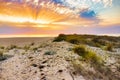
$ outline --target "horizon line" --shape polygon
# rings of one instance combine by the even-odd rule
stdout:
[[[55,35],[0,35],[0,38],[28,38],[26,37],[31,38],[45,37],[57,37],[59,34]],[[72,34],[83,35],[92,35],[103,36],[107,36],[120,37],[120,34],[80,34],[74,33]],[[62,34],[68,35],[70,34],[63,33],[59,33]]]

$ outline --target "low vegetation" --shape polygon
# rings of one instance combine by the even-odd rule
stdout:
[[[112,44],[108,44],[105,48],[105,50],[109,51],[113,51],[113,48]]]
[[[3,52],[1,50],[0,52],[0,57],[2,57],[3,56]]]
[[[5,47],[4,46],[0,46],[0,49],[5,49]]]
[[[66,35],[62,34],[61,34],[53,40],[55,41],[53,42],[57,42],[66,40]]]
[[[114,75],[114,74],[110,69],[110,67],[106,66],[102,58],[103,57],[101,57],[94,52],[90,50],[87,49],[85,45],[78,45],[73,48],[74,53],[78,54],[79,56],[83,58],[84,59],[80,59],[74,60],[74,58],[71,62],[73,66],[75,71],[74,73],[77,72],[75,73],[80,74],[86,77],[87,80],[89,80],[87,79],[93,80],[94,78],[95,77],[99,79],[106,80],[119,80],[116,78],[119,78]],[[94,69],[92,70],[96,70],[94,71],[98,73],[97,74],[92,71],[91,71],[88,69],[85,68],[89,68],[87,67]]]
[[[111,47],[120,48],[120,37],[105,36],[101,36],[91,35],[83,35],[71,34],[69,35],[61,34],[53,40],[54,42],[65,41],[69,42],[73,44],[86,44],[90,46],[98,47],[102,48],[100,47],[106,46],[110,44],[113,46]]]
[[[19,48],[15,45],[11,45],[6,48],[9,50],[16,48]]]
[[[54,51],[47,51],[46,50],[45,55],[53,55],[57,53]]]
[[[39,48],[35,47],[32,49],[34,52],[38,50],[38,49]]]
[[[3,51],[0,51],[0,61],[2,61],[6,59],[6,58],[3,53]]]
[[[88,50],[87,51],[86,46],[82,45],[78,45],[80,46],[75,46],[73,49],[74,53],[76,53],[84,59],[85,61],[89,61],[96,64],[102,64],[102,60],[99,55],[98,57],[96,54],[96,53],[90,50]]]
[[[23,49],[26,51],[27,51],[31,48],[30,47],[29,45],[25,45]]]

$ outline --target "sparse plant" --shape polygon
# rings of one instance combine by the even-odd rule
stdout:
[[[105,49],[105,50],[112,51],[113,51],[113,47],[112,44],[108,44]]]
[[[39,45],[39,48],[44,48],[50,45],[47,43],[41,43],[43,44]]]
[[[74,52],[76,53],[80,56],[84,57],[85,55],[86,53],[87,55],[87,52],[85,48],[85,46],[81,45],[83,46],[75,46],[73,49]]]
[[[45,55],[53,55],[57,53],[54,51],[47,51],[46,50]]]
[[[34,52],[39,49],[36,47],[34,48],[33,49]]]
[[[72,39],[68,41],[73,44],[78,44],[80,42],[76,39]]]
[[[5,47],[4,46],[0,46],[0,49],[5,49]]]
[[[0,61],[2,61],[6,59],[6,58],[3,53],[3,51],[0,51]]]
[[[24,55],[27,54],[25,53],[27,52],[24,52],[20,54]]]
[[[30,46],[26,45],[24,47],[25,51],[29,50],[30,48]]]
[[[3,56],[3,52],[1,50],[0,52],[0,57],[2,57]]]
[[[101,48],[102,46],[102,45],[98,43],[94,43],[95,45],[95,47],[97,47]]]
[[[96,54],[96,53],[92,51],[88,51],[88,55],[87,53],[86,58],[90,60],[93,64],[102,65],[103,63],[103,61],[101,57],[97,55]]]
[[[7,48],[10,50],[18,47],[15,45],[11,45]]]
[[[54,39],[54,41],[58,42],[62,41],[66,41],[74,44],[86,44],[90,46],[99,47],[101,48],[101,46],[105,46],[110,43],[114,44],[114,47],[119,48],[120,48],[120,43],[119,45],[120,41],[120,37],[105,36],[101,36],[91,35],[85,35],[73,34],[63,35],[65,34],[60,34],[59,36]]]
[[[67,48],[68,51],[72,51],[72,48]]]
[[[76,61],[73,61],[71,62],[74,68],[77,72],[81,72],[85,69],[84,68],[81,64],[81,63],[75,60]]]
[[[96,53],[90,50],[87,50],[85,46],[83,45],[79,46],[75,46],[73,49],[73,51],[83,58],[83,59],[87,61],[91,61],[93,63],[97,64],[101,64],[102,62],[102,58],[101,60],[100,56],[97,56]]]

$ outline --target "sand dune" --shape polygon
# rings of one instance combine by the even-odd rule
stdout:
[[[3,51],[4,56],[2,57],[6,57],[4,61],[4,59],[0,61],[0,80],[111,80],[120,80],[120,73],[119,68],[120,64],[119,60],[120,54],[118,51],[116,55],[115,53],[117,52],[111,52],[100,49],[100,48],[88,46],[86,44],[86,48],[96,52],[96,54],[102,57],[104,61],[105,65],[106,66],[102,66],[102,68],[96,66],[98,65],[93,66],[94,64],[81,60],[80,56],[74,53],[73,50],[72,50],[75,45],[64,41],[58,42],[52,42],[53,38],[10,38],[8,39],[0,39],[0,44],[7,46],[11,44],[15,44],[18,46],[24,46],[19,48],[17,47],[10,49],[5,48],[1,48],[0,51]],[[31,42],[35,42],[35,44],[30,45]],[[24,48],[25,44],[30,47],[25,47]]]

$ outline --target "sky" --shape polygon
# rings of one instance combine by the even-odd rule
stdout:
[[[40,37],[55,36],[61,33],[68,34],[72,34],[76,33],[77,34],[86,34],[103,35],[107,35],[120,36],[120,0],[0,0],[0,37]]]

